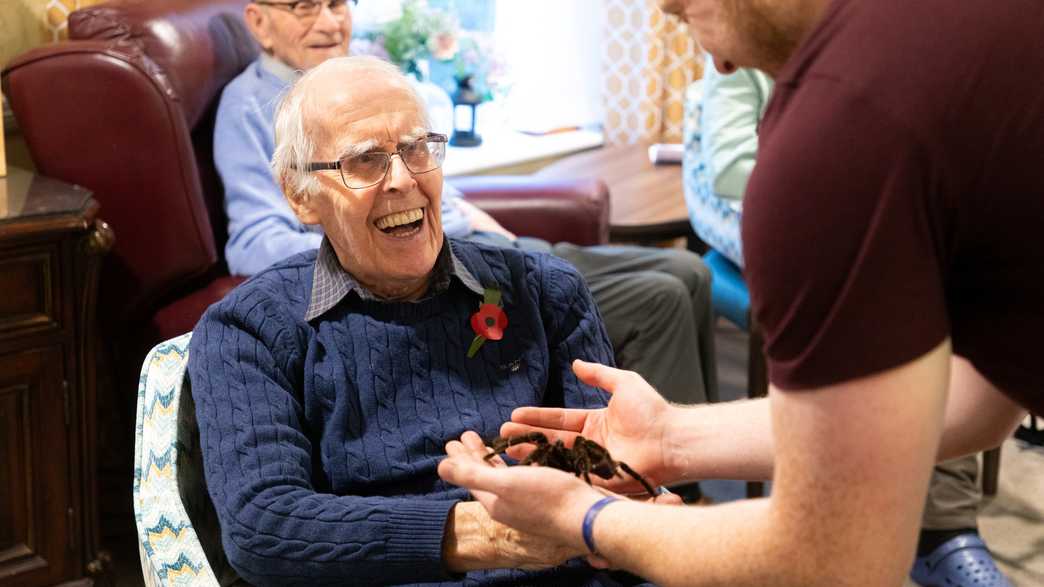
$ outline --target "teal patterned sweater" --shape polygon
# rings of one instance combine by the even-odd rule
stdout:
[[[441,549],[447,516],[454,504],[467,497],[466,491],[443,483],[435,473],[446,443],[470,429],[492,438],[518,405],[603,406],[606,394],[579,382],[569,368],[574,357],[611,364],[614,356],[604,326],[584,282],[575,269],[555,257],[450,240],[454,253],[483,286],[500,288],[509,322],[502,341],[487,341],[472,360],[465,357],[474,335],[469,321],[482,299],[454,278],[446,291],[412,303],[382,303],[349,294],[336,307],[307,323],[304,319],[311,292],[315,251],[298,254],[256,275],[208,310],[193,332],[188,369],[197,409],[207,486],[220,522],[223,546],[233,568],[255,585],[346,585],[439,583],[471,585],[616,585],[616,580],[577,561],[539,574],[506,569],[453,576],[444,567]]]

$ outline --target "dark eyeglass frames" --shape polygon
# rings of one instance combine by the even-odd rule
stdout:
[[[410,173],[416,175],[429,172],[440,167],[444,161],[446,152],[447,135],[428,132],[426,136],[391,153],[378,151],[346,156],[335,162],[315,162],[305,165],[305,171],[310,172],[328,170],[339,170],[343,184],[350,189],[362,189],[381,183],[389,170],[392,156],[399,156]]]
[[[299,0],[288,2],[278,2],[263,0],[252,0],[255,4],[274,7],[286,10],[298,18],[304,20],[317,17],[321,12],[324,5],[335,15],[342,15],[347,12],[349,0]],[[352,5],[356,5],[358,0],[350,0]]]

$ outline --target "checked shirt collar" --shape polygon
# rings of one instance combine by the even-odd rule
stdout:
[[[328,239],[324,237],[315,262],[311,298],[304,319],[310,321],[324,314],[353,292],[363,300],[374,301],[384,301],[364,287],[349,273],[343,269]],[[484,290],[478,281],[453,252],[449,240],[444,238],[444,243],[433,268],[433,278],[428,291],[422,300],[448,290],[452,278],[456,277],[466,288],[480,296],[484,296]]]

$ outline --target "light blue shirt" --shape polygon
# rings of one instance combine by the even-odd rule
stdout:
[[[758,145],[757,127],[768,105],[773,86],[772,80],[764,73],[751,69],[741,69],[729,75],[722,75],[711,66],[705,69],[703,80],[702,111],[700,115],[700,128],[703,134],[702,155],[713,192],[719,196],[739,203],[742,199],[756,160]]]
[[[293,212],[271,172],[270,163],[274,150],[274,116],[280,98],[300,73],[264,54],[224,88],[217,114],[214,138],[214,160],[225,189],[225,209],[228,219],[229,238],[225,248],[225,255],[231,274],[252,275],[285,258],[306,250],[318,249],[323,237],[321,227],[302,224]],[[461,192],[444,183],[442,198],[442,220],[444,233],[450,237],[463,237],[471,233],[470,222],[459,207]]]
[[[686,94],[685,131],[685,151],[683,161],[684,192],[691,222],[696,233],[702,240],[740,267],[744,266],[740,233],[742,199],[757,156],[758,144],[757,126],[768,104],[773,85],[769,77],[755,70],[742,69],[730,75],[722,75],[715,70],[712,60],[708,57],[705,64],[701,92],[695,92],[692,86]]]

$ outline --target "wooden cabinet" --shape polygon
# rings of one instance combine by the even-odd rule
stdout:
[[[113,232],[97,217],[98,206],[87,190],[12,168],[7,178],[0,178],[0,585],[23,586],[66,584],[91,585],[90,573],[103,570],[98,557],[95,476],[95,337],[93,325],[97,276],[100,259],[113,245]]]

